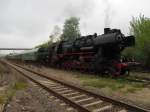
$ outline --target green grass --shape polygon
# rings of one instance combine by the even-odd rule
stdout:
[[[8,87],[8,88],[6,92],[6,94],[8,97],[12,97],[16,92],[18,90],[19,90],[23,89],[27,87],[27,83],[23,82],[16,82],[12,84]]]
[[[129,86],[126,90],[126,91],[123,92],[128,93],[129,92],[130,93],[134,93],[139,90],[141,90],[141,88],[138,88]]]
[[[0,80],[2,78],[4,74],[8,73],[9,70],[3,66],[2,66],[0,62]]]
[[[2,72],[3,70],[1,66],[0,67],[0,80],[2,77]]]
[[[19,90],[23,89],[27,87],[27,83],[25,82],[17,82],[16,84],[15,82],[13,89],[18,90]]]
[[[4,65],[3,66],[0,62],[0,73],[2,73],[6,71],[7,70]]]
[[[144,86],[144,84],[142,83],[135,82],[131,82],[127,80],[125,79],[127,78],[115,78],[103,77],[97,75],[89,74],[84,74],[76,72],[72,73],[75,74],[76,78],[77,78],[82,82],[84,86],[89,86],[99,88],[109,88],[113,91],[119,91],[125,93],[133,93],[143,88]]]
[[[10,99],[14,96],[17,91],[23,89],[27,87],[27,83],[26,80],[25,80],[21,78],[19,79],[17,80],[19,81],[14,81],[9,83],[9,86],[8,84],[6,88],[2,93],[1,91],[0,98],[0,104],[4,104]],[[8,71],[6,68],[5,70],[1,64],[0,65],[0,80],[2,78],[4,73]]]
[[[1,95],[0,98],[0,103],[4,103],[8,100],[12,98],[16,93],[17,91],[23,89],[27,87],[27,83],[25,82],[15,82],[15,83],[8,85],[10,86],[6,89],[5,94]]]
[[[0,95],[0,104],[4,104],[6,101],[6,97],[4,95]]]

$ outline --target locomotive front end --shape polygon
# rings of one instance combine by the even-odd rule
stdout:
[[[104,34],[100,35],[96,38],[95,38],[94,42],[95,46],[98,46],[99,50],[98,52],[99,56],[97,60],[99,60],[99,69],[101,68],[105,68],[101,71],[105,73],[105,71],[113,76],[117,76],[122,75],[126,73],[129,73],[129,66],[127,61],[123,61],[122,56],[121,54],[123,50],[127,47],[134,46],[135,44],[135,37],[133,36],[124,36],[119,29],[115,29],[105,28],[104,30]]]
[[[113,63],[114,68],[115,66],[116,72],[117,73],[112,74],[115,76],[127,74],[129,74],[129,72],[130,68],[128,59],[120,54],[120,56],[118,60],[115,60],[115,63]],[[131,47],[135,45],[135,37],[133,36],[125,36],[122,34],[121,33],[120,39],[117,39],[121,41],[118,41],[119,49],[120,47],[120,52],[121,52],[127,47]]]

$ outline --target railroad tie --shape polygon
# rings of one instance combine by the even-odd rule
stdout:
[[[122,109],[124,110],[117,111],[120,112],[127,112],[129,111]]]
[[[82,101],[87,101],[95,98],[92,97],[90,97],[88,98],[75,101],[77,103],[84,102]]]
[[[81,94],[81,95],[70,97],[70,99],[74,99],[79,98],[87,95],[83,94]]]
[[[88,104],[82,105],[85,107],[93,106],[94,105],[102,103],[104,101],[98,100],[100,101],[96,101]]]
[[[58,89],[53,89],[56,91],[68,90],[68,88],[56,88]]]
[[[69,96],[79,94],[79,92],[75,92],[71,93],[63,94],[65,96]]]
[[[113,108],[113,105],[109,105],[96,109],[94,109],[93,112],[99,112],[108,110],[108,111]]]
[[[67,90],[59,92],[61,94],[71,92],[73,90]]]

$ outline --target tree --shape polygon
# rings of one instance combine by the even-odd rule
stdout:
[[[53,43],[57,41],[61,41],[60,40],[61,28],[60,30],[59,26],[55,25],[57,26],[54,26],[54,28],[50,36],[49,37],[50,40],[47,42],[52,43]]]
[[[61,36],[61,40],[73,40],[80,37],[79,21],[79,19],[75,17],[71,17],[65,21],[63,28],[63,34]]]
[[[141,15],[137,18],[133,17],[132,21],[130,23],[131,28],[130,29],[130,33],[134,35],[136,38],[136,46],[134,48],[130,48],[125,51],[125,54],[129,56],[134,56],[136,60],[141,61],[145,66],[150,67],[150,19],[145,17],[143,16],[145,15]]]
[[[53,43],[59,41],[60,41],[61,28],[60,30],[59,26],[55,25],[57,26],[54,26],[53,30],[49,37],[49,40],[41,44],[36,46],[36,48],[38,48],[43,47],[43,48],[47,47]]]

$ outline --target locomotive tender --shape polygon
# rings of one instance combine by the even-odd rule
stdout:
[[[103,73],[108,73],[112,75],[113,76],[118,76],[124,74],[128,71],[128,62],[123,62],[121,58],[121,53],[126,47],[133,46],[135,43],[135,37],[133,36],[124,36],[119,29],[115,29],[105,28],[104,30],[104,34],[100,35],[95,34],[93,35],[83,36],[74,40],[61,41],[50,45],[46,48],[38,48],[38,50],[33,50],[33,52],[30,51],[25,53],[19,54],[17,55],[20,55],[20,60],[27,61],[34,61],[42,63],[46,63],[52,66],[68,69],[77,69],[87,71],[91,71]],[[26,58],[27,56],[29,57],[30,56],[32,58]]]

